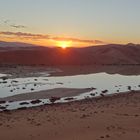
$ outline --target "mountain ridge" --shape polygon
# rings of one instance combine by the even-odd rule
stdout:
[[[25,65],[36,64],[41,65],[39,64],[50,65],[86,65],[107,64],[140,64],[140,45],[138,44],[134,44],[130,43],[125,45],[119,44],[112,44],[96,46],[92,46],[83,48],[68,48],[64,50],[65,49],[59,48],[53,48],[45,47],[34,45],[29,46],[28,44],[24,46],[22,43],[22,47],[14,47],[14,45],[10,48],[15,48],[13,49],[9,49],[10,47],[0,47],[0,64],[21,64]]]

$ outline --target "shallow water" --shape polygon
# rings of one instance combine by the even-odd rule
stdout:
[[[58,88],[73,88],[77,89],[90,88],[95,88],[90,92],[89,92],[75,96],[73,100],[78,100],[83,99],[86,97],[93,97],[91,93],[96,95],[94,96],[100,96],[100,94],[106,94],[104,95],[116,93],[125,92],[132,90],[140,90],[140,76],[125,76],[117,74],[111,75],[112,74],[102,73],[96,73],[98,74],[79,75],[73,76],[53,77],[38,77],[22,78],[10,79],[4,80],[0,79],[0,98],[7,97],[19,94],[33,92]],[[10,103],[8,102],[2,105],[2,106],[6,106],[7,104],[7,109],[15,109],[19,107],[21,107],[22,106],[18,104],[22,102],[22,101],[18,102],[14,102]],[[28,107],[42,105],[48,103],[46,104],[52,103],[47,99],[42,99],[40,103],[34,105],[29,102],[31,101],[25,101],[29,103],[30,104],[24,106]],[[69,102],[64,99],[66,98],[62,98],[59,100],[55,102]],[[0,76],[4,76],[5,75],[0,75]]]

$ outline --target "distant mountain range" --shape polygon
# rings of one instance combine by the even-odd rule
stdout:
[[[64,50],[60,48],[53,48],[37,46],[30,44],[14,42],[6,42],[0,41],[0,64],[28,64],[28,65],[32,64],[59,65],[84,65],[105,64],[140,64],[140,45],[138,45],[130,43],[126,45],[114,44],[87,47],[83,48],[68,48]]]
[[[0,51],[16,50],[30,49],[32,49],[35,48],[33,49],[38,48],[38,46],[31,44],[19,42],[10,42],[0,41]]]
[[[36,46],[34,45],[25,43],[17,42],[10,42],[0,41],[0,47],[27,47]]]

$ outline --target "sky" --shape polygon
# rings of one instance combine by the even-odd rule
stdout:
[[[140,23],[140,0],[0,0],[0,40],[9,41],[17,41],[50,46],[85,46],[102,44],[113,43],[123,44],[130,43],[140,43],[140,31],[139,27]]]

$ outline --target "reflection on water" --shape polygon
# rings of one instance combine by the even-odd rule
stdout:
[[[132,90],[140,90],[140,76],[125,76],[117,74],[112,75],[104,73],[99,73],[95,74],[81,75],[73,76],[53,77],[34,77],[26,78],[6,79],[0,79],[0,98],[11,96],[19,94],[33,92],[58,88],[73,88],[77,89],[90,88],[93,90],[90,92],[75,96],[73,100],[78,100],[83,99],[88,96],[89,97],[97,96],[101,95],[103,96],[107,94],[110,94],[124,92]],[[13,102],[11,103],[7,103],[3,104],[3,107],[7,105],[7,109],[14,109],[19,107],[21,102]],[[29,103],[24,106],[28,106],[26,107],[41,105],[47,103],[51,103],[50,100],[46,99],[42,99],[40,103],[34,105],[30,103],[32,101],[25,101]],[[67,102],[70,100],[65,100],[65,97],[60,99],[55,102]],[[1,77],[6,75],[0,75]]]

